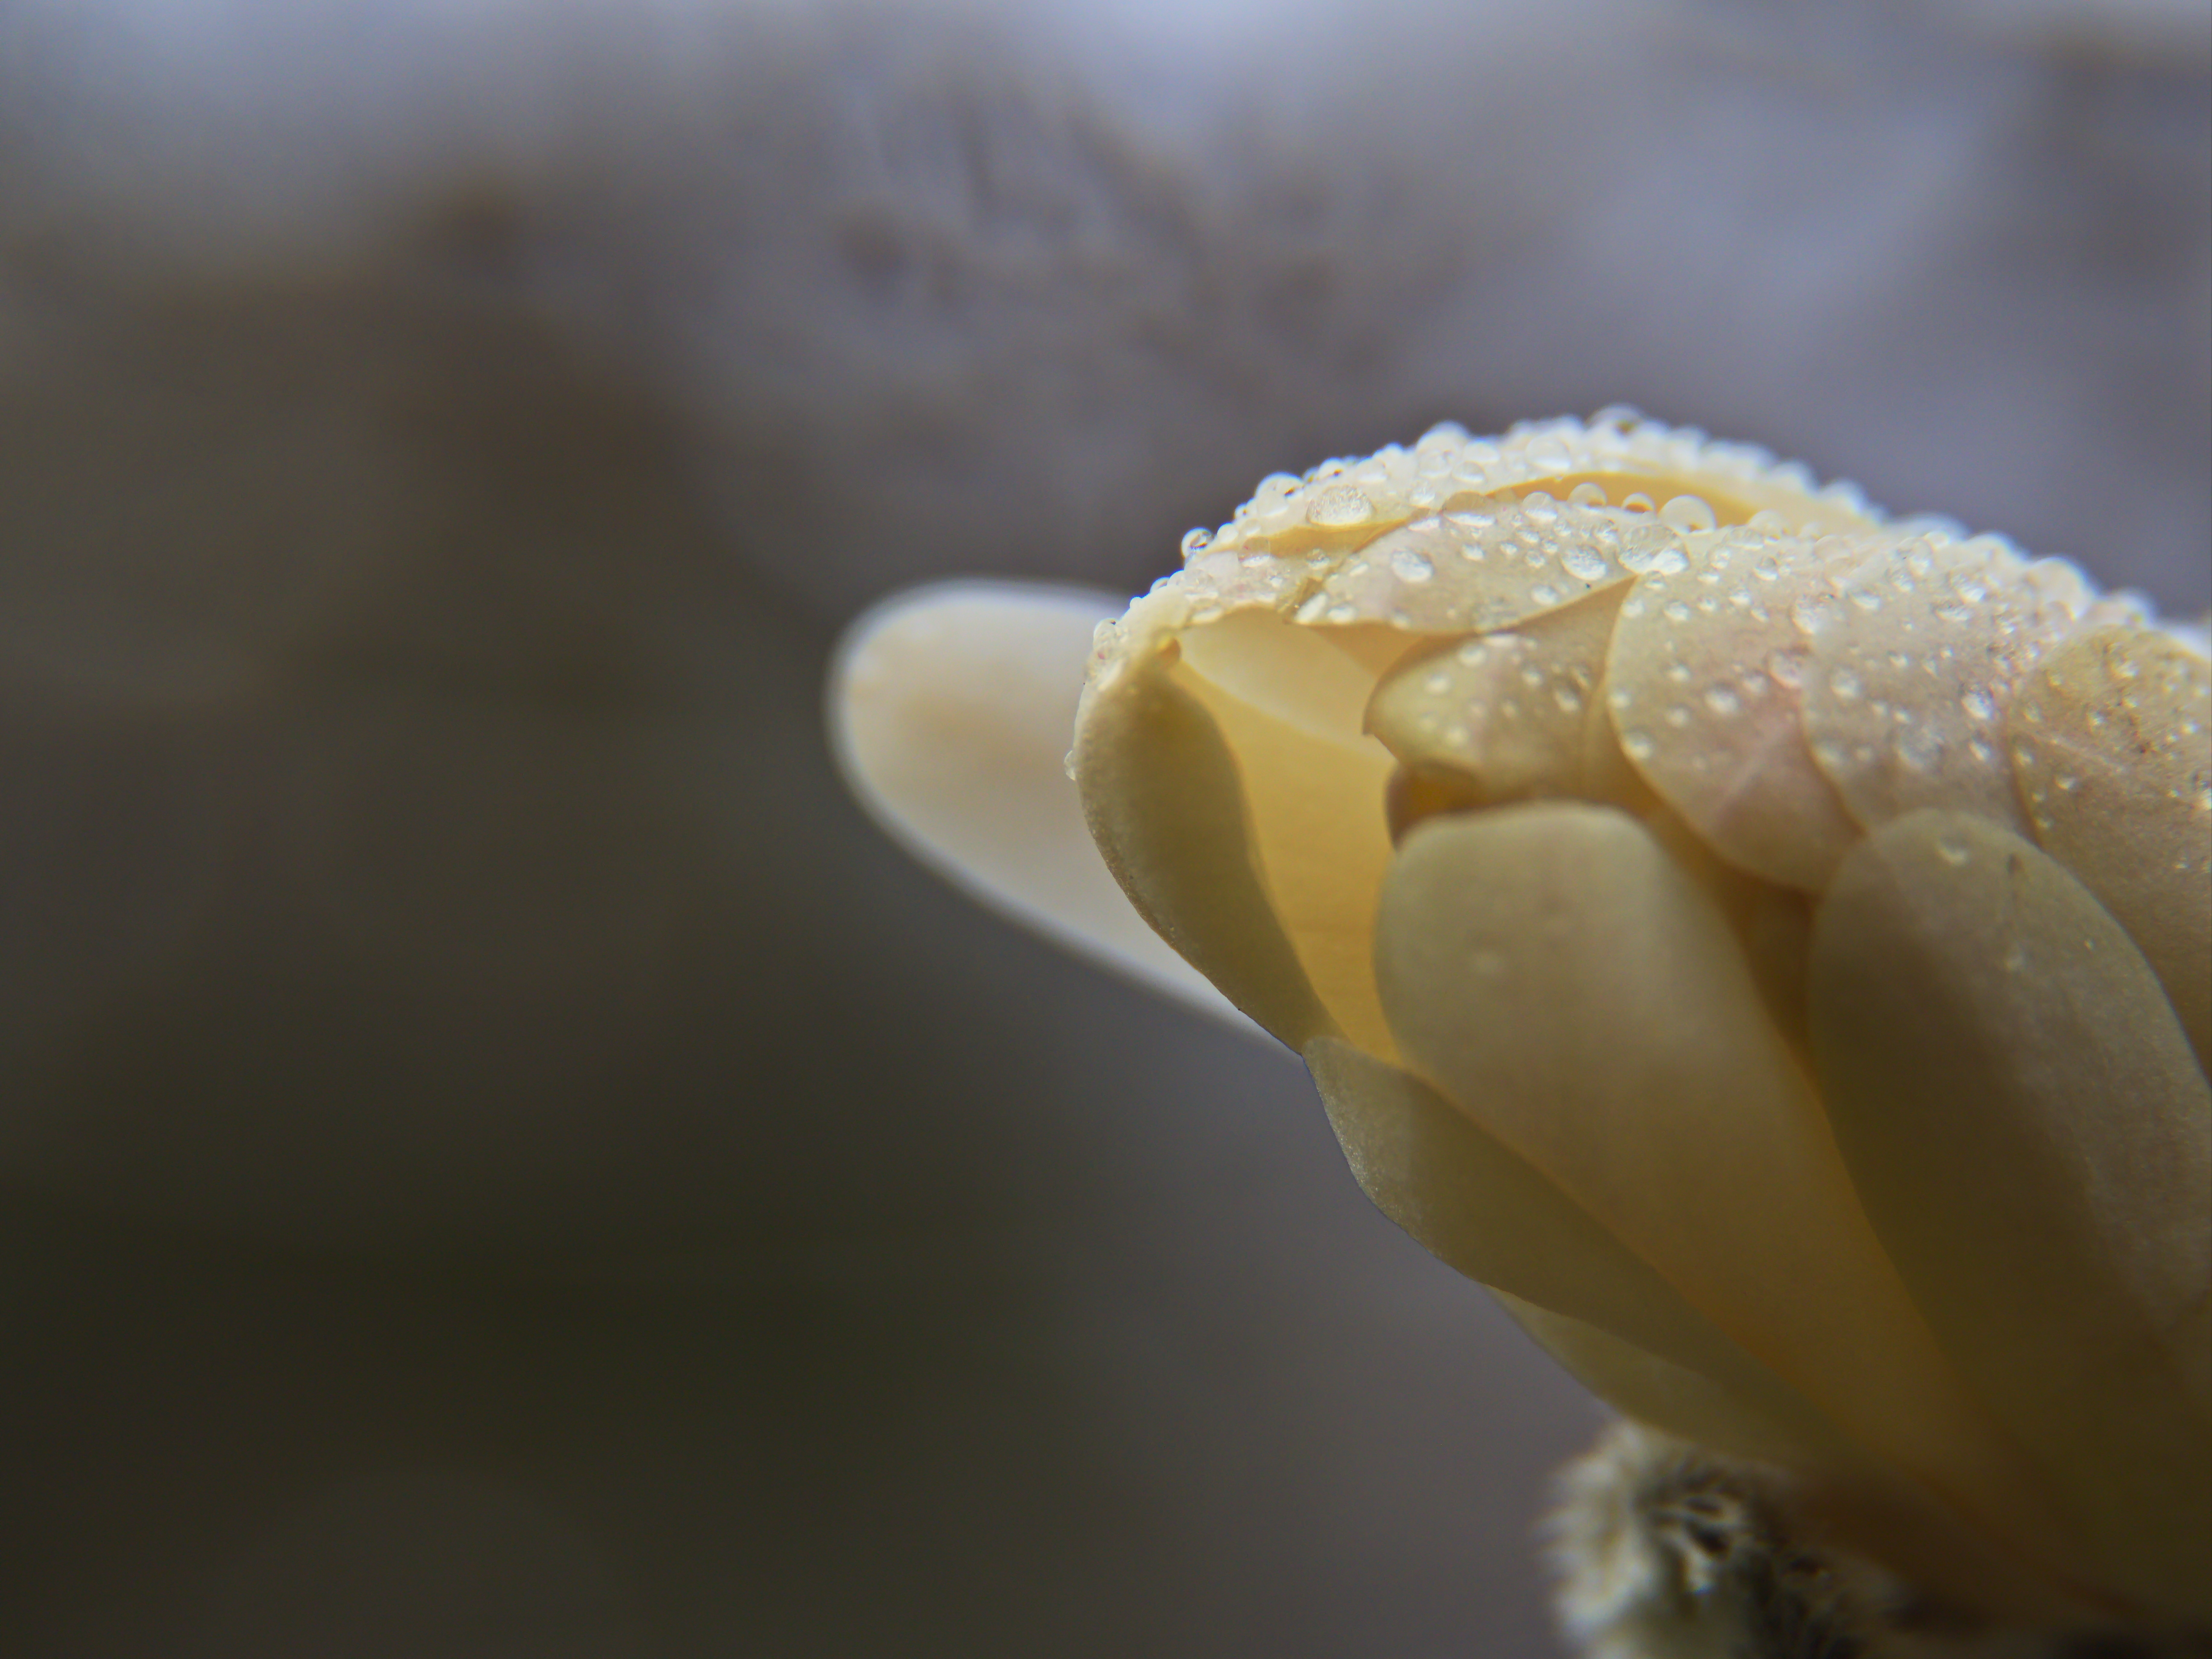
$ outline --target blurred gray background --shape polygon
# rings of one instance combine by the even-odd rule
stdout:
[[[2196,614],[2212,596],[2212,17],[2191,0],[1267,4],[1245,0],[908,7],[664,0],[0,0],[0,1653],[47,1656],[1490,1655],[1552,1654],[1531,1533],[1548,1470],[1591,1435],[1597,1413],[1485,1303],[1365,1206],[1295,1063],[1056,957],[906,865],[842,796],[819,736],[824,655],[844,620],[897,585],[962,571],[1145,585],[1268,471],[1418,434],[1627,402],[1856,477],[1894,508],[1943,510]]]

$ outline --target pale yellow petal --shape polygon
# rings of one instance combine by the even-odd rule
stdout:
[[[1421,1079],[1331,1037],[1310,1043],[1304,1055],[1353,1174],[1376,1206],[1449,1266],[1492,1288],[1599,1328],[1678,1366],[1698,1371],[1748,1401],[1747,1419],[1789,1426],[1759,1442],[1764,1456],[1841,1444],[1832,1427],[1723,1334],[1651,1267],[1562,1193],[1557,1185]],[[1747,1441],[1729,1443],[1750,1455]]]
[[[2166,1612],[2212,1614],[2212,1099],[2163,992],[2132,943],[2094,896],[2027,842],[1971,816],[1929,811],[1892,822],[1845,860],[1816,921],[1811,979],[1812,1032],[1836,1132],[1875,1226],[1944,1341],[1978,1391],[2045,1465],[2097,1544],[2110,1580]]]
[[[1152,664],[1130,664],[1109,683],[1097,683],[1085,693],[1077,726],[1075,767],[1085,819],[1098,851],[1129,900],[1169,945],[1257,1024],[1294,1048],[1338,1029],[1321,1004],[1280,921],[1260,867],[1237,763],[1207,709]]]
[[[1540,490],[1522,501],[1509,496],[1471,499],[1449,513],[1428,515],[1400,526],[1350,554],[1334,568],[1296,614],[1303,624],[1325,626],[1379,619],[1397,629],[1422,633],[1486,632],[1518,624],[1631,580],[1634,573],[1680,555],[1680,533],[1650,514],[1559,502]]]
[[[1806,891],[1817,891],[1861,831],[1808,749],[1803,712],[1811,629],[1826,616],[1826,545],[1795,536],[1740,530],[1689,538],[1687,562],[1641,574],[1620,606],[1606,669],[1606,708],[1626,757],[1655,790],[1724,860],[1766,880]]]
[[[2164,984],[2202,1064],[2212,1066],[2212,665],[2173,639],[2142,628],[2099,629],[2066,644],[2031,674],[2013,710],[2009,735],[2019,790],[2038,841],[2091,890],[2124,926]]]
[[[1248,1030],[1251,1027],[1203,976],[1168,947],[1130,905],[1097,853],[1065,765],[1093,629],[1121,611],[1123,600],[1074,588],[963,581],[906,592],[865,614],[845,635],[830,678],[829,720],[833,750],[857,799],[913,855],[987,904],[1063,945]]]
[[[1957,540],[1923,537],[1871,539],[1859,564],[1838,580],[1833,624],[1815,631],[1805,685],[1806,721],[1814,755],[1859,823],[1870,829],[1922,806],[1970,811],[2012,828],[2024,829],[2003,739],[2008,709],[2034,661],[2081,625],[2097,598],[2075,568],[2054,559],[2029,563],[1997,538]]]
[[[1389,751],[1359,729],[1370,678],[1323,635],[1254,609],[1184,630],[1155,662],[1218,733],[1238,787],[1249,845],[1249,864],[1308,984],[1337,1031],[1372,1052],[1393,1052],[1375,985],[1372,943],[1375,904],[1392,851],[1384,800],[1393,765]],[[1085,799],[1106,803],[1109,791],[1085,777]]]
[[[2039,1505],[2013,1449],[1970,1399],[1907,1296],[1860,1210],[1808,1076],[1764,1011],[1737,940],[1712,899],[1626,815],[1583,805],[1535,804],[1429,821],[1409,835],[1383,890],[1376,951],[1383,1000],[1407,1065],[1537,1169],[1728,1335],[1857,1441],[1996,1526],[2025,1536],[2040,1526]]]
[[[1402,764],[1418,771],[1453,774],[1467,780],[1468,803],[1589,793],[1588,726],[1605,720],[1596,695],[1621,591],[1617,587],[1529,620],[1513,630],[1455,641],[1407,657],[1376,684],[1366,712],[1366,725]]]

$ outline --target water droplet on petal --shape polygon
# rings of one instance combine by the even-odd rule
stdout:
[[[1351,484],[1335,484],[1320,490],[1309,503],[1306,514],[1309,522],[1328,528],[1363,524],[1373,516],[1373,506],[1365,494]]]
[[[1609,574],[1610,567],[1603,556],[1593,549],[1577,545],[1567,549],[1561,554],[1561,563],[1569,574],[1586,583],[1595,583]]]

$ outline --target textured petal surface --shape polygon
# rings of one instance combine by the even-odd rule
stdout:
[[[1300,608],[1298,620],[1311,626],[1376,618],[1412,631],[1488,631],[1516,624],[1567,605],[1668,559],[1680,560],[1680,534],[1652,514],[1558,501],[1538,490],[1527,496],[1474,499],[1446,514],[1425,516],[1389,532],[1347,557]]]
[[[1367,707],[1366,725],[1404,766],[1464,779],[1470,803],[1588,793],[1589,726],[1604,720],[1597,694],[1620,595],[1614,589],[1529,620],[1516,629],[1473,637],[1416,654],[1381,678]]]
[[[1407,1064],[1540,1171],[1734,1340],[1856,1439],[1998,1524],[2019,1524],[2039,1507],[2010,1448],[1968,1397],[1913,1306],[1861,1212],[1808,1079],[1764,1011],[1738,943],[1713,900],[1629,817],[1605,808],[1541,803],[1429,822],[1410,834],[1385,885],[1376,951],[1384,1002]]]
[[[2202,1064],[2212,1064],[2212,665],[2166,635],[2139,629],[2100,629],[2065,645],[2031,675],[2013,711],[2009,736],[2020,793],[2038,841],[2098,896],[2128,931],[2163,982]]]
[[[1898,541],[1875,538],[1856,568],[1840,574],[1832,609],[1839,622],[1814,632],[1805,696],[1813,752],[1860,823],[1871,828],[1919,807],[1970,810],[2011,827],[2023,827],[2002,743],[2007,712],[2033,662],[2079,626],[2097,600],[2078,570],[2059,560],[2028,562],[1998,538],[1922,536]]]
[[[854,792],[880,824],[918,858],[994,908],[1078,951],[1241,1025],[1244,1023],[1218,991],[1164,944],[1133,908],[1097,854],[1065,765],[1093,629],[1124,608],[1121,599],[1066,587],[953,583],[906,593],[863,616],[845,635],[830,683],[829,718],[834,750]]]
[[[1645,573],[1624,599],[1606,666],[1607,708],[1627,757],[1652,787],[1722,857],[1742,869],[1784,886],[1817,891],[1860,831],[1809,750],[1804,724],[1803,685],[1812,656],[1808,636],[1827,615],[1826,546],[1797,537],[1741,530],[1690,538],[1687,562]]]
[[[1923,811],[1890,823],[1846,860],[1816,921],[1811,981],[1813,1037],[1838,1137],[1882,1239],[1973,1386],[2048,1468],[2103,1553],[2108,1577],[2162,1609],[2203,1617],[2212,1610],[2212,1101],[2160,985],[2112,915],[2061,866],[2022,839],[1967,815]]]

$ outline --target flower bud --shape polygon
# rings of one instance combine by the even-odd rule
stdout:
[[[1085,821],[1107,865],[1146,921],[1232,1002],[1307,1060],[1356,1176],[1377,1205],[1447,1262],[1491,1287],[1540,1342],[1628,1416],[1720,1455],[1782,1471],[1804,1525],[1942,1599],[2023,1625],[2212,1627],[2212,680],[2202,650],[2059,562],[1937,520],[1899,521],[1760,453],[1624,416],[1524,426],[1492,441],[1441,427],[1413,446],[1276,478],[1096,639],[1072,760]]]

